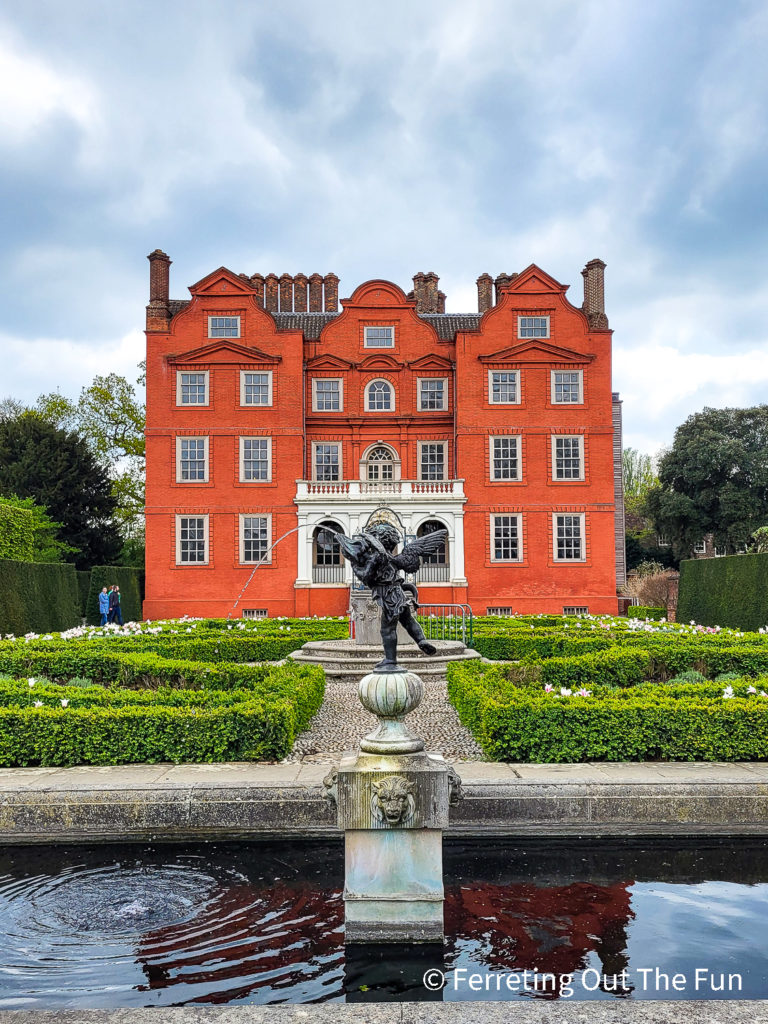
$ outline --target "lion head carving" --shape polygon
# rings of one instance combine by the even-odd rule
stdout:
[[[389,776],[372,783],[373,794],[371,803],[374,816],[380,821],[386,821],[388,825],[404,824],[413,816],[415,809],[414,793],[416,789],[416,782],[410,782],[402,776]]]

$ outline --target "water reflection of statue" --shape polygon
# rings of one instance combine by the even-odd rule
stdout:
[[[399,532],[390,523],[379,521],[350,538],[337,534],[343,554],[350,562],[356,576],[371,589],[374,599],[381,607],[381,634],[385,657],[375,668],[379,671],[392,671],[397,669],[397,626],[399,621],[425,654],[432,656],[437,653],[436,648],[426,640],[423,630],[413,614],[418,606],[418,591],[414,584],[405,582],[400,570],[410,573],[417,571],[424,557],[437,551],[444,542],[448,530],[434,531],[407,544],[399,555],[393,553],[400,540]]]

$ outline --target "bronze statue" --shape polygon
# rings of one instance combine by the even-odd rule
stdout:
[[[350,538],[340,534],[336,535],[343,554],[350,561],[355,575],[372,591],[373,597],[381,609],[381,634],[385,657],[376,667],[375,672],[398,671],[397,656],[397,626],[399,621],[425,654],[433,657],[437,652],[436,648],[426,640],[423,630],[413,614],[418,607],[418,591],[415,585],[404,580],[399,571],[413,573],[418,570],[422,558],[438,550],[447,535],[447,530],[434,531],[407,544],[399,555],[393,553],[400,541],[400,534],[390,523],[379,521]]]

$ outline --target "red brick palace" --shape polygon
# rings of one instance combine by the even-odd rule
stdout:
[[[617,586],[624,581],[624,519],[621,483],[621,405],[611,386],[611,333],[604,309],[602,260],[591,260],[583,270],[585,299],[580,308],[567,301],[565,287],[533,264],[520,274],[479,277],[477,314],[447,314],[436,274],[417,274],[409,295],[387,280],[366,281],[339,303],[336,275],[239,275],[221,267],[191,287],[189,300],[169,299],[169,258],[158,249],[150,255],[150,302],[147,308],[147,378],[146,617],[345,614],[352,575],[325,523],[351,535],[384,506],[409,537],[447,526],[450,540],[418,573],[422,603],[468,603],[475,612],[617,612]]]

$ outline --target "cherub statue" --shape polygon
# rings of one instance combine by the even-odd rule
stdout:
[[[400,540],[399,532],[387,522],[376,522],[351,538],[336,534],[344,556],[350,561],[355,575],[372,591],[373,597],[381,609],[381,634],[385,657],[376,667],[376,672],[397,671],[397,624],[401,624],[425,654],[433,657],[437,652],[436,648],[426,640],[424,633],[413,613],[418,607],[418,591],[414,584],[405,581],[399,571],[417,572],[423,557],[438,550],[447,535],[447,529],[430,533],[407,544],[399,555],[393,553]]]

